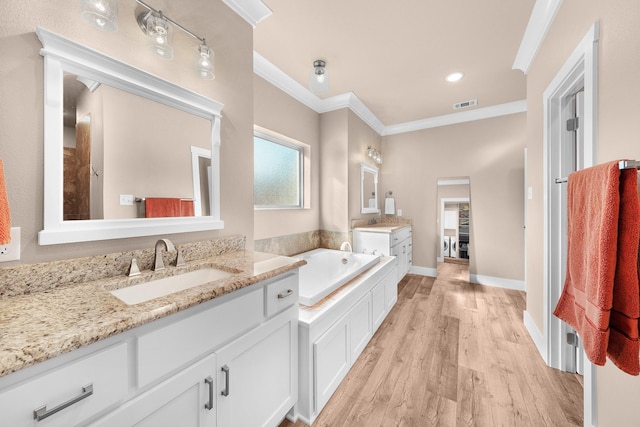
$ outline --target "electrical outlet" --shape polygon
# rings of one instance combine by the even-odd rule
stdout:
[[[123,206],[132,206],[134,202],[134,196],[132,195],[120,195],[120,205]]]
[[[20,227],[11,227],[11,242],[7,244],[0,244],[0,262],[3,262],[20,260],[20,253],[21,249],[20,238]]]

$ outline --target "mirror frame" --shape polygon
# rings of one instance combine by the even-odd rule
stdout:
[[[380,211],[377,206],[378,206],[378,168],[375,167],[363,162],[360,165],[360,174],[361,178],[360,182],[361,202],[361,214],[370,213],[379,213]],[[376,208],[369,208],[367,203],[365,206],[364,181],[365,177],[365,173],[372,173],[374,178],[374,184],[376,204]]]
[[[39,53],[44,57],[44,209],[43,228],[38,235],[38,244],[45,245],[124,238],[219,229],[224,228],[224,223],[220,218],[220,126],[223,104],[164,80],[37,26],[36,33],[43,46]],[[210,216],[190,217],[146,218],[63,221],[63,82],[64,72],[70,72],[203,118],[211,122],[211,156],[212,174],[210,186]]]

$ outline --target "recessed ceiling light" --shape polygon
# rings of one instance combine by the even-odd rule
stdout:
[[[455,72],[446,76],[445,80],[448,82],[456,82],[460,80],[464,75],[463,73],[459,72]]]

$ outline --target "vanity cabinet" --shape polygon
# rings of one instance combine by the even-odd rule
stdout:
[[[0,424],[14,427],[39,425],[48,427],[86,425],[97,427],[146,426],[276,426],[296,403],[298,382],[298,271],[294,270],[238,290],[35,366],[11,376],[0,379]],[[39,423],[34,420],[35,412],[51,415]],[[67,407],[58,411],[57,407],[67,403]]]
[[[354,251],[359,253],[376,254],[391,256],[396,256],[398,260],[398,282],[410,271],[412,264],[412,227],[408,226],[399,228],[393,227],[384,227],[369,227],[353,230]]]

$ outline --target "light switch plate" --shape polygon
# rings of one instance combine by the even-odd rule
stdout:
[[[20,227],[11,227],[11,242],[7,244],[0,244],[0,262],[16,261],[20,259],[21,244],[20,243]]]

